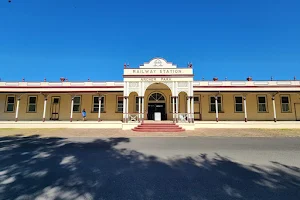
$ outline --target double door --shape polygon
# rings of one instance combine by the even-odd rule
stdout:
[[[160,112],[161,114],[161,120],[167,120],[167,116],[166,111],[165,103],[149,103],[148,106],[148,110],[147,119],[150,120],[154,120],[154,116],[155,112]]]
[[[295,110],[296,120],[299,121],[300,121],[300,104],[298,103],[296,103],[295,106]]]
[[[50,120],[59,120],[59,116],[60,104],[60,97],[52,97],[51,104],[51,115]]]

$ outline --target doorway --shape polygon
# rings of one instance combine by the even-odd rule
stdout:
[[[165,103],[148,103],[148,110],[147,119],[150,120],[154,120],[154,113],[156,112],[160,112],[161,114],[161,120],[167,120],[167,116],[166,111]]]
[[[149,96],[148,101],[148,108],[147,119],[150,120],[154,120],[154,118],[155,112],[160,112],[161,114],[161,120],[167,120],[166,104],[164,95],[159,92],[154,92]]]
[[[296,103],[295,105],[295,109],[296,121],[300,121],[300,103]]]
[[[52,97],[51,110],[51,115],[50,120],[59,120],[59,116],[60,102],[60,97]]]

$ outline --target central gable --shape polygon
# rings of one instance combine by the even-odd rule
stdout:
[[[138,68],[142,68],[153,69],[162,68],[177,68],[177,66],[172,64],[172,63],[167,62],[165,59],[161,58],[155,58],[150,61],[151,62],[145,63]]]

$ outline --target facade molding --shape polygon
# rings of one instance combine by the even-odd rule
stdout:
[[[300,82],[295,79],[291,81],[286,80],[280,81],[270,80],[257,81],[250,78],[244,81],[221,81],[215,77],[210,81],[194,81],[194,73],[190,63],[187,67],[180,67],[160,58],[155,58],[137,68],[124,67],[123,81],[83,82],[70,82],[61,77],[61,82],[24,82],[6,82],[0,81],[0,98],[3,102],[0,106],[0,120],[44,120],[69,120],[74,122],[81,119],[81,112],[72,110],[74,103],[71,97],[81,96],[79,108],[85,108],[88,114],[88,119],[101,121],[106,120],[120,120],[124,123],[140,123],[146,120],[152,120],[154,112],[161,111],[163,118],[177,123],[192,123],[196,120],[215,120],[216,122],[224,120],[241,120],[245,121],[264,120],[300,120]],[[37,112],[29,114],[25,111],[29,95],[37,95]],[[165,101],[149,101],[149,95],[153,92],[160,92],[165,97]],[[238,106],[243,106],[244,112],[235,112],[234,95],[243,96],[243,101],[238,103]],[[257,96],[266,95],[265,102],[258,104]],[[281,94],[290,96],[282,106]],[[221,102],[214,98],[209,97],[221,97]],[[105,96],[103,100],[93,98]],[[282,112],[283,106],[285,110],[289,112]],[[14,97],[8,100],[8,96]]]

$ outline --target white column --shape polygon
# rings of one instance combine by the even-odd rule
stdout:
[[[275,100],[275,96],[272,97],[273,106],[274,120],[275,123],[277,121],[276,110]]]
[[[175,100],[176,106],[176,122],[178,122],[178,117],[179,117],[178,113],[179,109],[179,96],[176,96],[175,98],[176,102]]]
[[[15,122],[19,121],[18,120],[19,107],[20,101],[20,97],[18,97],[17,100],[16,114],[15,117]]]
[[[101,120],[101,108],[102,98],[103,97],[99,96],[98,101],[99,105],[98,114],[98,122],[102,121]]]
[[[216,122],[220,121],[219,120],[219,116],[218,113],[219,115],[218,110],[218,98],[219,97],[215,96],[215,103],[216,117]]]
[[[47,97],[44,98],[44,102],[43,115],[43,122],[45,122],[46,112],[47,101]]]
[[[139,95],[138,100],[138,107],[139,105],[138,112],[138,120],[140,123],[141,115],[141,98]]]
[[[127,122],[125,121],[126,109],[126,98],[124,95],[123,100],[123,123]]]
[[[191,118],[193,124],[194,122],[194,98],[192,95],[191,100]]]
[[[71,101],[71,105],[70,118],[70,122],[72,122],[73,112],[74,99],[73,95]]]
[[[128,122],[129,114],[129,107],[128,109],[129,105],[128,107],[129,103],[129,97],[127,97],[126,104],[126,122]]]
[[[190,112],[191,114],[190,105],[191,101],[190,100],[190,96],[188,96],[187,99],[187,119],[189,123],[191,119],[191,117]]]
[[[175,116],[175,98],[176,97],[172,96],[172,103],[173,101],[172,107],[173,121],[174,123],[176,121]]]
[[[144,121],[144,96],[141,97],[142,101],[142,124]]]
[[[244,103],[244,108],[245,122],[247,122],[248,121],[247,116],[247,108],[246,101],[246,97],[243,97]]]

